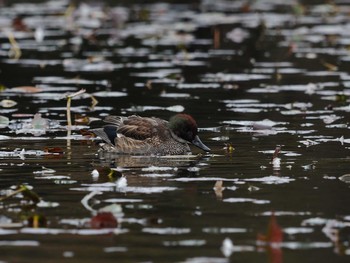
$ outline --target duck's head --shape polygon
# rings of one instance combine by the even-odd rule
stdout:
[[[209,149],[205,144],[204,145],[198,136],[198,127],[196,122],[190,115],[186,114],[178,114],[170,118],[169,123],[169,127],[175,135],[184,140],[193,144],[194,145],[207,152],[210,151],[210,147]]]

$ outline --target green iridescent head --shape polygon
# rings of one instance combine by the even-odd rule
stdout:
[[[186,114],[178,114],[170,118],[169,123],[169,127],[175,135],[176,135],[180,138],[193,144],[201,149],[205,151],[210,151],[210,150],[207,146],[202,143],[198,136],[198,127],[196,122],[190,115]]]

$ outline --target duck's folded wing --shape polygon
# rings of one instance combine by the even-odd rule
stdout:
[[[105,149],[114,152],[139,154],[148,153],[151,147],[149,143],[149,139],[140,140],[129,137],[117,132],[117,127],[112,125],[107,125],[102,128],[100,128],[89,130],[92,132],[103,140],[107,145],[104,146]]]
[[[117,129],[115,126],[107,125],[102,128],[90,129],[92,130],[89,130],[102,139],[102,140],[110,145],[114,145],[115,143],[115,139],[117,135]]]
[[[140,140],[127,137],[121,134],[118,134],[118,137],[116,141],[115,139],[116,146],[115,144],[115,148],[118,152],[123,153],[138,154],[142,154],[149,153],[151,146],[148,141],[149,140]]]
[[[160,122],[159,119],[153,118],[148,118],[136,116],[131,116],[127,118],[123,120],[123,121],[119,126],[117,130],[118,133],[130,138],[138,140],[146,140],[144,139],[150,138],[157,135],[162,129],[166,129],[166,124],[165,126],[164,121]]]

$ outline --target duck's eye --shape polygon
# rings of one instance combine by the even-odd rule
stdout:
[[[192,140],[194,136],[193,137],[193,132],[192,131],[188,131],[186,135],[186,136],[189,141],[193,141]]]

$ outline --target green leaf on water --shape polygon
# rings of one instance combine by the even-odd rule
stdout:
[[[336,97],[336,101],[341,103],[345,103],[347,100],[347,96],[343,94],[337,94]]]

